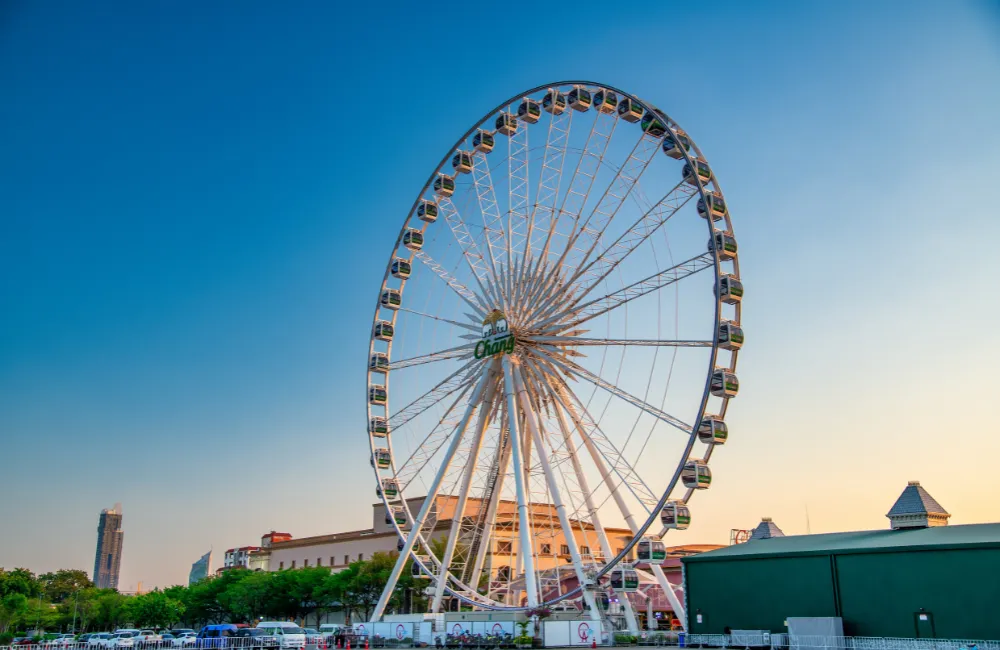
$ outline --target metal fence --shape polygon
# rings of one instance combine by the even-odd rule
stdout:
[[[994,640],[867,637],[833,636],[814,636],[758,633],[742,633],[726,635],[687,635],[684,639],[683,645],[690,648],[719,648],[750,649],[759,648],[777,650],[1000,650],[1000,641]]]

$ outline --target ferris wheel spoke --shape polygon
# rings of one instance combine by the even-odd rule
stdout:
[[[659,150],[661,139],[644,132],[624,163],[619,169],[597,204],[579,228],[574,231],[573,240],[586,250],[579,263],[581,266],[602,237],[607,228]]]
[[[705,270],[714,267],[714,256],[709,253],[704,253],[681,263],[626,286],[621,289],[579,305],[573,306],[563,313],[558,313],[538,323],[539,329],[558,323],[554,330],[559,332],[576,327],[592,319],[616,309],[622,305]]]
[[[528,140],[529,130],[527,122],[519,122],[515,131],[508,136],[508,229],[509,237],[507,255],[507,270],[513,269],[515,252],[527,241],[527,229],[529,190],[529,153]]]
[[[480,315],[485,315],[486,310],[480,303],[479,299],[474,292],[470,290],[456,278],[449,273],[444,267],[435,261],[428,254],[422,250],[414,251],[414,257],[418,259],[426,266],[437,276],[443,280],[461,298]]]
[[[394,474],[403,493],[409,488],[412,481],[419,476],[429,461],[440,449],[450,436],[458,421],[452,414],[463,404],[463,400],[472,388],[472,383],[465,386],[429,433],[413,450],[404,462],[395,468]]]
[[[569,371],[576,376],[582,378],[654,417],[678,429],[686,434],[691,434],[693,429],[690,425],[635,396],[629,393],[578,365],[570,361],[565,362]]]
[[[554,394],[560,407],[564,408],[577,429],[586,448],[599,466],[604,463],[605,470],[610,465],[609,471],[617,475],[621,482],[615,484],[609,475],[602,474],[602,482],[606,484],[613,494],[617,494],[620,486],[624,485],[648,514],[659,500],[620,451],[601,429],[589,413],[582,401],[565,385],[561,385]],[[596,458],[601,458],[600,464]]]
[[[530,259],[532,250],[541,252],[545,246],[555,217],[555,205],[559,195],[562,173],[572,124],[573,110],[564,110],[560,113],[552,112],[537,186],[536,202],[532,208],[528,223],[526,243],[526,257]]]
[[[498,277],[500,272],[497,257],[506,247],[505,243],[507,236],[503,228],[502,220],[497,202],[489,164],[486,154],[482,152],[476,152],[473,158],[472,176],[474,189],[476,194],[483,223],[485,241],[490,264],[494,278]]]
[[[713,347],[713,340],[671,340],[649,339],[621,339],[599,338],[583,338],[562,335],[564,336],[527,336],[526,340],[541,344],[563,347],[590,346],[626,346],[655,347],[659,346],[666,347]]]
[[[459,212],[449,197],[440,197],[438,201],[439,211],[447,223],[457,243],[473,274],[481,285],[486,281],[490,274],[486,263],[476,243]]]
[[[479,328],[468,323],[463,323],[440,317],[404,307],[399,307],[397,311],[409,313],[426,318],[442,322],[474,332],[478,332]]]
[[[460,358],[467,356],[472,356],[474,345],[471,343],[431,353],[394,361],[389,364],[388,370],[395,370],[445,360]]]
[[[390,430],[400,428],[454,392],[462,388],[471,381],[475,374],[484,363],[479,360],[472,360],[461,367],[443,380],[434,387],[389,417],[389,423]]]
[[[578,279],[584,279],[589,283],[586,288],[578,292],[578,298],[586,295],[599,285],[614,269],[653,235],[693,197],[698,191],[682,181],[651,208],[624,233],[595,257],[591,258],[596,250],[597,238],[583,259],[590,261],[580,267],[567,283],[567,285],[575,284]]]

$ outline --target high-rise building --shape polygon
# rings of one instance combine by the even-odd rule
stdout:
[[[97,588],[118,588],[119,572],[123,541],[122,520],[122,509],[121,504],[117,503],[114,508],[102,510],[99,521],[93,581]]]

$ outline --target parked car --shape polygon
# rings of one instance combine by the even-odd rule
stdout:
[[[165,633],[160,634],[160,639],[157,645],[159,647],[172,647],[172,642],[175,637],[173,634],[165,632]]]
[[[105,646],[108,650],[119,650],[124,648],[131,649],[136,645],[135,641],[136,631],[130,630],[125,631],[120,631],[115,633],[106,641]]]
[[[323,636],[319,631],[314,628],[302,628],[305,634],[306,638],[306,645],[317,645],[321,644],[323,640]]]
[[[152,630],[144,629],[137,632],[133,638],[137,646],[141,648],[148,647],[153,647],[159,644],[161,637]]]
[[[174,634],[174,637],[171,643],[173,648],[182,648],[194,646],[197,640],[197,634],[193,630],[187,631],[176,630]]]
[[[87,641],[87,648],[94,649],[105,647],[105,643],[112,635],[108,633],[92,633]]]
[[[306,636],[304,630],[293,623],[282,621],[262,621],[257,624],[257,629],[263,629],[269,634],[276,637],[282,649],[299,648],[304,648],[306,644]]]
[[[208,648],[222,648],[231,645],[228,640],[235,637],[238,627],[232,624],[219,624],[217,625],[208,625],[202,628],[197,637],[194,646],[199,649]]]
[[[235,636],[238,640],[238,647],[242,648],[247,647],[256,649],[271,650],[277,650],[281,647],[276,636],[269,634],[267,630],[256,628],[242,628],[237,631]]]
[[[175,638],[181,636],[182,634],[189,633],[197,636],[197,632],[193,629],[189,628],[175,628],[169,631],[173,634]]]
[[[87,643],[89,639],[94,634],[90,633],[83,633],[78,636],[76,640],[77,644],[83,644]]]

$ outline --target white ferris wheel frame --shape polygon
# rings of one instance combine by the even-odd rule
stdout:
[[[420,512],[416,516],[411,512],[403,492],[405,488],[400,481],[398,496],[391,499],[381,492],[381,499],[387,513],[392,513],[395,506],[404,508],[407,523],[401,526],[391,517],[396,534],[405,542],[389,581],[373,614],[372,621],[382,616],[406,561],[411,557],[428,575],[435,576],[435,608],[439,606],[443,594],[447,593],[467,604],[484,609],[517,612],[582,596],[595,612],[592,590],[585,588],[585,584],[597,584],[601,578],[618,566],[655,523],[679,480],[685,462],[690,456],[698,435],[698,425],[705,416],[713,373],[720,368],[735,372],[739,349],[731,350],[729,366],[717,367],[719,348],[719,328],[725,320],[739,325],[741,321],[741,301],[733,303],[734,316],[723,319],[723,298],[719,290],[724,262],[731,265],[725,273],[740,279],[738,256],[728,260],[721,259],[718,251],[709,251],[602,297],[581,302],[579,297],[571,301],[579,323],[607,312],[635,298],[657,290],[701,270],[713,269],[716,290],[713,337],[711,341],[681,341],[589,339],[564,335],[538,338],[533,343],[546,349],[554,349],[567,338],[573,338],[573,345],[628,345],[632,344],[712,347],[696,423],[689,425],[629,394],[603,379],[579,366],[559,367],[551,363],[545,368],[541,360],[528,358],[522,363],[513,363],[509,355],[466,362],[454,373],[415,401],[391,415],[389,410],[390,384],[390,370],[397,369],[448,358],[461,359],[471,356],[471,344],[466,343],[443,351],[390,363],[385,371],[368,368],[366,390],[377,383],[385,387],[384,416],[390,429],[384,438],[376,436],[369,428],[368,435],[377,485],[381,489],[383,478],[399,478],[396,459],[392,452],[392,429],[408,422],[444,399],[458,395],[435,429],[447,423],[447,429],[455,422],[452,412],[471,388],[472,395],[456,428],[452,429],[450,444],[446,450],[443,465],[429,488]],[[681,459],[664,491],[658,497],[647,488],[641,499],[634,491],[644,487],[640,478],[635,486],[622,473],[628,474],[632,470],[626,461],[608,469],[597,446],[601,444],[613,444],[606,440],[591,440],[590,435],[603,435],[596,424],[587,422],[589,416],[582,404],[578,404],[563,390],[554,390],[553,395],[561,429],[567,445],[572,445],[569,434],[574,430],[579,431],[587,452],[610,486],[616,482],[608,476],[613,471],[618,473],[620,481],[610,492],[632,533],[632,539],[614,555],[603,537],[605,565],[584,579],[578,550],[570,543],[572,559],[579,579],[578,587],[547,601],[539,602],[535,579],[526,579],[527,606],[502,603],[481,594],[440,567],[449,567],[456,535],[462,516],[455,517],[444,556],[437,559],[420,529],[440,487],[444,473],[473,421],[477,408],[487,394],[502,390],[506,412],[520,413],[521,417],[507,420],[516,493],[518,518],[521,523],[529,521],[525,510],[529,507],[524,494],[521,442],[534,443],[535,451],[549,482],[555,487],[558,482],[551,479],[546,447],[539,435],[527,386],[530,382],[522,368],[529,366],[535,374],[570,372],[580,377],[689,434],[688,440]],[[448,196],[438,200],[440,211],[439,220],[447,223],[471,270],[477,286],[467,287],[422,250],[410,251],[409,261],[413,269],[417,259],[451,287],[477,317],[484,317],[492,308],[499,307],[507,311],[513,302],[523,305],[537,298],[545,298],[534,310],[542,315],[554,314],[562,292],[538,284],[530,287],[518,282],[530,273],[533,260],[529,255],[532,248],[541,249],[539,260],[544,260],[548,253],[548,244],[566,202],[574,197],[579,203],[578,223],[588,200],[591,186],[577,198],[572,196],[578,170],[574,172],[559,209],[553,203],[560,196],[559,184],[562,174],[561,159],[559,171],[553,171],[555,164],[549,165],[549,145],[561,137],[568,138],[569,124],[561,134],[554,114],[550,126],[535,204],[529,205],[527,144],[526,137],[523,144],[511,138],[507,169],[510,195],[507,214],[501,215],[497,207],[488,165],[474,165],[471,172],[484,223],[485,257]],[[681,146],[682,161],[696,171],[696,162],[708,162],[696,143],[677,123],[651,103],[612,86],[588,81],[560,81],[542,85],[514,95],[486,114],[458,139],[428,178],[410,209],[393,247],[375,306],[369,353],[369,360],[376,351],[375,323],[387,320],[395,327],[399,312],[410,312],[466,329],[475,334],[478,328],[474,325],[450,320],[402,307],[390,310],[391,318],[383,318],[382,292],[389,288],[392,264],[403,247],[403,238],[409,228],[418,227],[424,233],[428,225],[417,218],[417,209],[430,190],[438,173],[448,173],[451,159],[475,133],[492,119],[506,110],[512,113],[521,100],[552,89],[563,91],[571,87],[584,87],[594,94],[600,90],[615,93],[620,100],[627,98],[642,108],[644,114],[655,110],[666,127],[666,134],[653,140],[654,156],[667,133],[679,143],[678,132],[684,134],[690,143],[690,151]],[[586,251],[572,277],[564,282],[563,288],[572,286],[574,280],[586,279],[588,289],[579,295],[585,296],[626,256],[648,238],[648,230],[657,228],[667,219],[646,221],[651,212],[663,205],[674,208],[670,216],[680,208],[671,205],[669,192],[624,235],[591,258],[601,239],[602,229],[595,235],[586,227],[597,213],[597,219],[606,218],[604,227],[615,215],[599,213],[604,196],[578,230],[575,223],[569,235],[582,242]],[[694,190],[685,200],[697,197],[708,204],[711,193],[725,197],[715,172],[706,183],[698,173],[692,173]],[[627,488],[644,503],[649,503],[649,512],[644,521],[638,521],[623,500],[621,487]],[[686,625],[683,606],[677,599],[658,564],[651,563],[651,570]],[[476,452],[469,457],[476,458],[488,415],[483,407],[478,409],[481,413],[475,424],[474,443]],[[382,473],[374,462],[375,452],[382,441],[390,453],[390,468]],[[555,488],[552,504],[560,518],[560,526],[572,536],[572,528],[567,522],[565,508]],[[525,576],[534,575],[533,553],[520,553],[517,567],[523,567]],[[620,117],[617,112],[609,117],[615,121],[610,131],[604,135],[598,130],[599,116],[595,120],[591,135],[610,141]],[[478,583],[485,545],[481,543],[473,574],[472,586]],[[529,525],[519,525],[521,548],[531,548]],[[543,240],[541,230],[534,232],[537,217],[550,219],[551,225]],[[587,507],[592,521],[600,528],[598,509],[587,499]],[[604,194],[621,178],[627,178],[630,156]],[[724,232],[734,233],[729,209],[724,213]],[[428,563],[418,557],[414,549],[418,543],[431,557]],[[710,215],[705,221],[711,238],[719,231]],[[728,407],[729,397],[722,398],[717,417],[724,418]],[[375,416],[372,403],[366,394],[367,415],[366,426]],[[527,254],[520,260],[512,259],[513,251],[521,245]],[[578,480],[584,477],[575,454],[571,454]],[[687,505],[695,489],[690,487],[679,501]],[[546,186],[546,170],[551,178],[556,175],[555,189]],[[507,260],[497,260],[493,249],[501,251],[506,248]],[[387,342],[385,353],[390,360],[395,332],[393,338]],[[707,463],[715,445],[708,444],[703,459]],[[468,149],[477,162],[487,154]],[[400,280],[398,291],[402,298],[407,280]],[[574,248],[568,242],[561,256],[569,255]],[[464,505],[468,490],[459,495],[459,506]],[[500,265],[504,263],[509,272],[500,277]],[[547,191],[551,204],[543,205],[543,195]],[[528,125],[522,122],[518,131],[527,133]],[[631,190],[629,186],[618,204],[624,201]],[[564,112],[571,117],[574,111],[567,105]],[[470,379],[476,375],[480,377],[473,388]],[[633,186],[644,171],[644,167],[636,174]],[[643,133],[637,147],[645,141],[648,133]],[[529,431],[520,432],[521,419]],[[668,530],[663,528],[657,537],[662,537]],[[581,480],[582,488],[586,495],[586,482]],[[382,375],[382,382],[374,381],[374,377]],[[473,472],[469,471],[464,474],[467,481]],[[565,157],[566,146],[564,140],[562,153]],[[545,262],[537,260],[536,268]],[[549,278],[549,285],[555,282],[555,278]],[[498,481],[504,481],[502,471]],[[629,608],[629,618],[634,619]],[[560,263],[553,266],[560,270]]]

